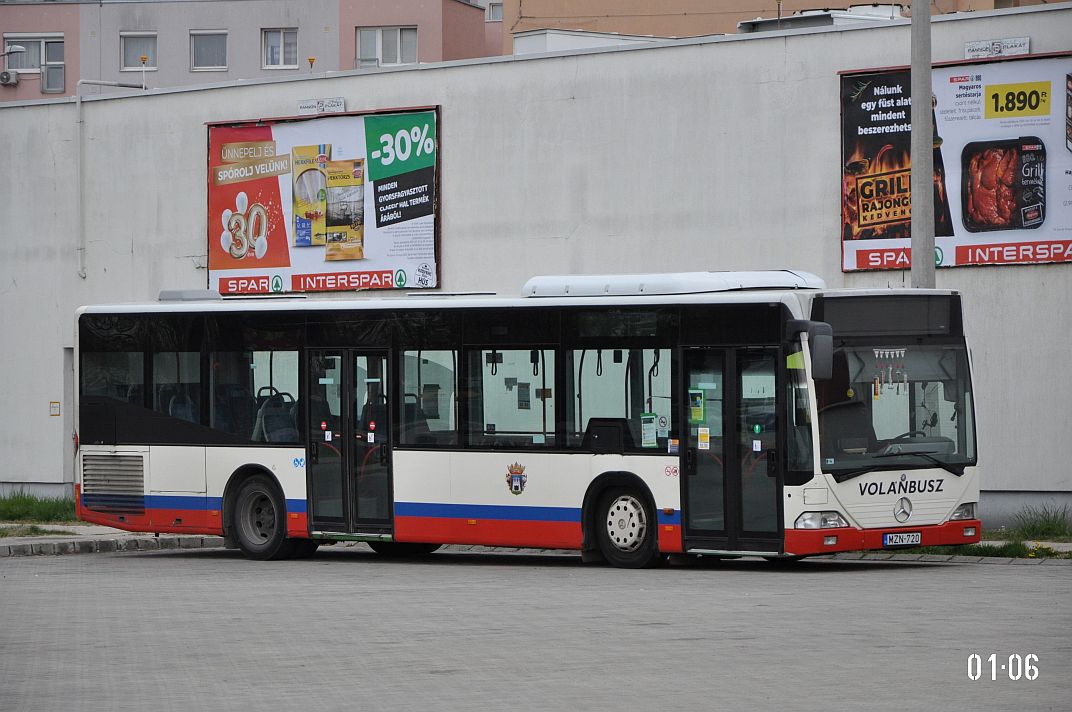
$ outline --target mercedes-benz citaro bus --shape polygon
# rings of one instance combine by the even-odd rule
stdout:
[[[222,535],[251,559],[309,556],[322,544],[357,540],[392,556],[426,554],[445,544],[572,549],[622,568],[652,566],[671,554],[789,559],[841,551],[974,543],[980,539],[973,394],[959,293],[942,290],[833,290],[808,272],[771,271],[535,277],[518,298],[448,295],[337,299],[222,299],[207,292],[162,294],[158,303],[84,307],[78,311],[78,516],[83,520],[134,531]]]

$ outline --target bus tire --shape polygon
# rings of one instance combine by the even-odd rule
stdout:
[[[232,529],[239,547],[246,557],[255,560],[274,560],[290,557],[294,547],[294,542],[286,537],[286,512],[284,500],[273,480],[265,475],[259,474],[248,478],[240,486],[235,497],[233,512]]]
[[[397,542],[373,541],[366,542],[371,549],[379,555],[389,558],[410,558],[424,556],[430,554],[439,549],[441,545],[437,544],[432,544]]]
[[[655,565],[660,559],[655,540],[656,524],[652,508],[643,496],[632,488],[610,488],[600,495],[596,516],[596,537],[600,551],[608,563],[618,568],[643,568]]]

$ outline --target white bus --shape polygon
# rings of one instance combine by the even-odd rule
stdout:
[[[82,520],[135,531],[218,534],[256,560],[310,555],[320,544],[359,539],[383,555],[419,554],[449,544],[572,549],[619,567],[649,567],[673,553],[789,559],[837,551],[974,543],[980,539],[973,394],[958,293],[938,290],[828,290],[820,279],[805,272],[770,272],[534,277],[517,298],[447,295],[388,298],[227,300],[178,294],[157,303],[86,307],[78,310],[78,512]]]

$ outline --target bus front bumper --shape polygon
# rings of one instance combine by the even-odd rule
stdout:
[[[844,551],[877,550],[893,551],[918,546],[942,546],[978,543],[981,538],[981,520],[976,519],[953,521],[938,525],[869,529],[863,530],[850,527],[823,529],[785,529],[785,554],[800,556]],[[887,534],[909,534],[920,533],[920,540],[918,544],[891,546],[885,544]]]

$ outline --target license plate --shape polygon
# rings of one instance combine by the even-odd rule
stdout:
[[[921,545],[921,532],[900,532],[898,533],[887,533],[883,535],[883,547],[893,547]]]

